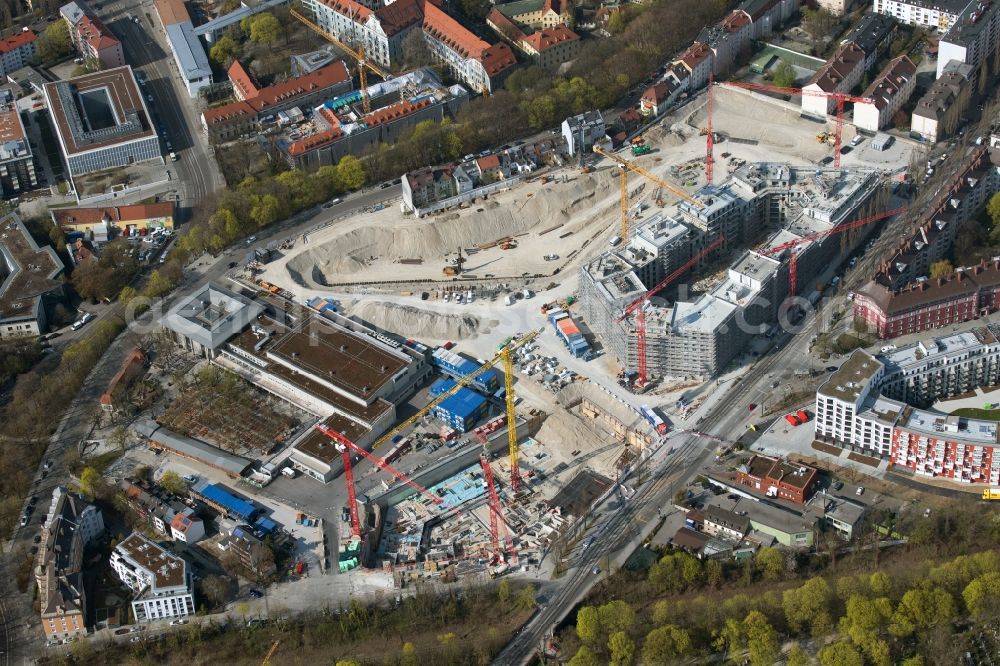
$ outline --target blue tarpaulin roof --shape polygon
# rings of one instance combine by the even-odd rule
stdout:
[[[200,493],[208,500],[222,507],[232,516],[245,521],[250,521],[254,514],[260,510],[251,503],[239,498],[230,493],[225,487],[217,484],[209,484]]]
[[[486,401],[484,397],[468,388],[463,388],[440,403],[437,408],[438,409],[461,418],[466,419],[474,415],[482,406]]]
[[[269,533],[273,531],[277,528],[277,524],[269,518],[264,517],[260,517],[254,522],[254,526],[264,531]]]

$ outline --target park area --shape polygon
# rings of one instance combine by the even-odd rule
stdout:
[[[270,397],[231,372],[209,365],[204,365],[190,374],[178,388],[177,395],[165,412],[157,420],[161,425],[176,432],[214,444],[227,451],[238,454],[259,454],[268,452],[293,434],[305,415],[295,413],[291,407]]]

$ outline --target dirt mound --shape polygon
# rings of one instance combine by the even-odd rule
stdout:
[[[351,313],[379,328],[409,336],[427,339],[442,340],[448,339],[457,340],[469,338],[488,331],[496,322],[491,320],[485,323],[477,317],[470,315],[447,315],[385,301],[365,302]]]

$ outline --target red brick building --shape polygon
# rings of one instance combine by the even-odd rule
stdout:
[[[805,465],[794,465],[779,459],[755,454],[748,462],[737,469],[736,482],[764,493],[768,496],[783,499],[798,504],[803,504],[811,497],[818,479],[816,469]]]

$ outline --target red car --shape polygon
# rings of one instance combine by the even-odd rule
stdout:
[[[755,403],[750,403],[748,406],[748,411],[752,412],[757,406]]]

